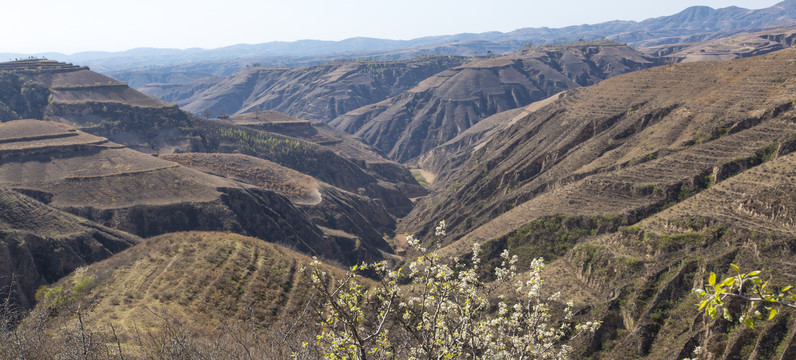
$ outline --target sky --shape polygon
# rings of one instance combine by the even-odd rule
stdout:
[[[664,1],[630,0],[409,0],[394,1],[374,0],[213,0],[13,0],[3,5],[3,19],[0,24],[0,51],[27,54],[58,52],[69,54],[84,51],[120,51],[141,47],[186,49],[195,47],[208,49],[243,43],[254,44],[275,41],[293,41],[302,39],[339,40],[358,36],[391,39],[410,39],[425,36],[494,31],[506,32],[525,27],[559,27],[616,20],[639,20],[674,14],[690,6],[703,5],[718,8],[733,6],[754,9],[769,7],[782,0],[670,0]]]

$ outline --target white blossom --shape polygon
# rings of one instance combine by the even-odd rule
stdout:
[[[415,358],[536,359],[564,359],[573,351],[562,340],[594,331],[600,326],[600,322],[588,321],[582,324],[571,324],[573,302],[565,303],[563,323],[551,318],[549,301],[557,301],[560,292],[542,300],[544,260],[540,258],[532,261],[527,281],[521,281],[516,271],[517,257],[504,250],[500,255],[502,262],[495,270],[496,280],[487,284],[479,279],[477,270],[481,261],[480,244],[473,244],[470,267],[443,262],[435,252],[427,252],[412,234],[406,238],[408,244],[423,254],[408,263],[408,273],[388,268],[385,263],[366,264],[352,267],[350,274],[330,287],[329,275],[321,269],[321,263],[316,259],[304,270],[322,300],[316,310],[320,324],[325,330],[317,336],[317,343],[330,359],[360,359],[366,356],[372,358]],[[367,288],[357,281],[356,269],[370,269],[377,274],[377,285]],[[503,283],[515,289],[513,297],[495,293]],[[436,236],[445,236],[445,222],[441,220],[435,230]],[[497,312],[490,312],[490,298],[497,300]]]

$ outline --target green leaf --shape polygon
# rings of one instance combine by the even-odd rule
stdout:
[[[778,312],[777,308],[772,308],[769,314],[768,320],[770,320],[774,318],[777,314]]]
[[[786,292],[793,288],[793,286],[787,286],[783,288],[782,291],[782,292]]]
[[[762,272],[758,270],[754,271],[753,271],[749,273],[748,272],[748,276],[756,276],[760,274]]]
[[[730,264],[731,266],[735,271],[740,272],[740,270],[738,266],[734,264],[730,263],[732,264]]]
[[[746,327],[753,328],[753,323],[754,323],[752,318],[751,317],[747,317],[745,320]]]
[[[709,300],[707,299],[701,302],[698,310],[702,310],[707,304]]]
[[[714,286],[716,282],[716,274],[712,272],[711,273],[709,277],[709,285]]]
[[[723,316],[726,320],[731,322],[732,320],[732,316],[730,314],[729,310],[727,308],[723,308]]]

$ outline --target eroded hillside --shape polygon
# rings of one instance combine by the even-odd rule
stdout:
[[[52,100],[37,111],[45,118],[74,126],[84,132],[103,137],[136,150],[151,153],[197,152],[245,154],[263,159],[300,172],[348,193],[356,194],[357,202],[365,202],[373,211],[367,212],[374,218],[361,226],[369,229],[378,228],[390,233],[385,224],[393,224],[395,219],[383,217],[386,209],[388,217],[407,214],[411,207],[409,198],[425,194],[423,190],[405,167],[380,158],[373,150],[338,131],[319,124],[310,124],[305,121],[306,129],[298,129],[285,123],[303,122],[272,111],[262,119],[234,118],[226,121],[202,119],[183,112],[175,106],[149,97],[85,68],[44,60],[30,60],[0,64],[5,68],[2,78],[40,87],[52,94]],[[17,104],[16,93],[11,93],[4,101]],[[368,231],[372,240],[380,240],[383,235]],[[343,195],[330,190],[335,196],[328,197],[340,200]],[[69,165],[79,169],[81,164],[76,160]],[[13,113],[14,117],[19,118],[20,113]]]
[[[668,65],[616,77],[586,88],[571,90],[549,104],[523,117],[484,144],[450,176],[437,180],[437,187],[431,195],[421,201],[404,221],[406,230],[428,230],[435,219],[446,219],[454,224],[455,238],[487,223],[495,226],[475,238],[495,236],[495,231],[506,232],[533,218],[558,212],[621,214],[637,220],[660,208],[683,193],[694,194],[711,178],[717,182],[781,150],[793,130],[794,50],[787,49],[773,54],[735,61]],[[500,223],[491,220],[500,215]]]
[[[34,295],[37,288],[56,281],[79,267],[104,259],[142,241],[139,237],[103,226],[99,224],[46,205],[20,193],[0,186],[0,268],[0,294],[24,308],[31,308],[35,302]]]
[[[293,68],[283,67],[254,67],[223,78],[200,79],[183,85],[150,84],[140,89],[145,93],[175,102],[187,111],[197,114],[215,115],[228,114],[239,114],[261,110],[273,110],[282,112],[296,117],[327,122],[339,115],[354,109],[397,95],[426,78],[445,69],[459,65],[464,61],[464,57],[433,56],[397,61],[379,61],[373,60],[332,62],[320,65]]]
[[[451,139],[483,119],[496,113],[526,105],[570,88],[590,85],[612,76],[653,66],[655,61],[623,45],[609,43],[604,45],[579,45],[530,48],[505,56],[477,61],[444,71],[425,80],[405,93],[389,99],[351,111],[334,119],[331,124],[354,135],[384,152],[392,159],[401,162],[414,158]]]
[[[424,219],[444,219],[452,224],[439,252],[448,257],[467,255],[475,241],[481,243],[488,259],[506,249],[519,256],[521,265],[540,255],[553,262],[546,272],[546,281],[602,319],[603,326],[596,336],[580,345],[593,359],[686,358],[698,343],[719,359],[750,358],[787,359],[796,354],[794,313],[790,313],[757,329],[744,329],[722,319],[713,320],[695,312],[692,288],[702,285],[707,272],[731,275],[730,262],[746,268],[763,268],[775,286],[794,282],[795,215],[791,199],[794,195],[796,132],[796,49],[787,49],[766,55],[732,61],[667,65],[609,79],[595,85],[568,91],[533,109],[495,120],[509,123],[485,141],[457,169],[437,178],[431,195],[421,201],[398,228],[420,234],[434,224]]]
[[[307,192],[306,196],[316,196],[312,206],[327,205],[319,191],[319,184],[308,176],[283,171],[270,182],[258,182],[241,175],[245,183],[194,170],[176,163],[131,150],[100,137],[84,133],[58,123],[29,120],[18,120],[0,124],[0,133],[8,135],[0,145],[0,184],[32,196],[48,205],[107,226],[144,237],[148,237],[176,231],[199,230],[229,231],[257,237],[270,242],[289,245],[307,253],[347,262],[363,257],[382,257],[377,248],[386,249],[379,231],[373,229],[367,219],[361,221],[370,232],[358,232],[362,236],[330,234],[318,228],[306,214],[278,192],[287,193],[300,186]],[[231,175],[238,164],[238,171],[257,172],[252,163],[264,163],[260,167],[266,172],[279,166],[252,157],[246,164],[226,162],[227,170],[214,168],[214,173]],[[373,205],[373,217],[382,221],[379,230],[386,231],[392,219],[381,206]],[[319,222],[331,229],[340,229],[336,223]],[[355,210],[341,207],[340,212]],[[191,158],[175,157],[184,162]],[[370,203],[365,197],[361,202]],[[207,154],[204,159],[213,160]]]

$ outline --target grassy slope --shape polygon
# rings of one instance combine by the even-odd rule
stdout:
[[[176,331],[188,343],[204,341],[210,344],[226,344],[227,348],[235,348],[237,344],[224,343],[221,339],[234,335],[245,337],[264,334],[291,323],[300,316],[310,295],[308,281],[299,270],[313,259],[288,249],[253,238],[233,234],[208,232],[186,232],[169,234],[149,239],[112,258],[87,267],[85,274],[96,278],[89,291],[79,301],[84,304],[83,321],[86,326],[99,334],[109,330],[109,324],[113,326],[128,355],[140,355],[150,349],[141,349],[141,343],[155,339],[169,340],[170,333],[163,335],[163,331]],[[50,324],[67,329],[77,324],[75,318],[62,310],[50,319]],[[325,269],[334,279],[342,275],[342,271],[325,265]],[[262,347],[261,340],[249,338],[252,347]],[[71,276],[58,284],[71,288]],[[309,326],[307,318],[302,318],[300,326]],[[239,333],[240,326],[246,326],[246,333]],[[232,355],[226,353],[217,355],[225,358]]]

